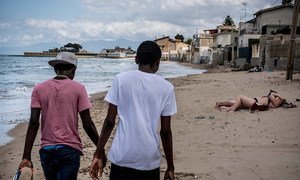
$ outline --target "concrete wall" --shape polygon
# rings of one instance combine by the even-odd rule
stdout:
[[[212,47],[214,43],[214,41],[213,37],[207,37],[203,36],[205,37],[200,37],[199,40],[200,47],[203,46],[205,46]]]
[[[252,47],[252,58],[259,58],[260,47],[259,44],[253,44]]]
[[[235,43],[235,38],[238,37],[238,33],[236,32],[230,33],[232,32],[228,32],[224,33],[221,33],[216,36],[215,45],[215,46],[222,45],[220,46],[225,47],[226,45],[230,45],[234,43]]]
[[[263,35],[260,39],[260,55],[259,60],[261,65],[265,67],[263,69],[271,71],[275,69],[280,70],[286,70],[287,68],[287,60],[289,45],[289,35]],[[296,44],[294,58],[294,70],[300,71],[300,39],[296,39]],[[275,68],[275,59],[279,59],[277,61],[277,65]]]
[[[261,35],[259,34],[244,34],[238,37],[240,38],[238,39],[239,43],[238,42],[239,46],[240,47],[247,47],[249,46],[248,42],[249,44],[249,39],[259,39]]]
[[[274,24],[283,25],[291,25],[292,23],[293,8],[289,7],[285,7],[287,8],[278,9],[266,12],[263,13],[258,15],[256,18],[256,29],[257,29],[260,34],[263,26],[266,25],[276,25]]]
[[[190,45],[187,44],[182,42],[176,42],[176,50],[182,52],[183,52],[188,50]]]
[[[212,56],[212,65],[223,65],[224,63],[224,59],[223,61],[224,55],[224,50],[220,49],[219,49],[215,51],[213,51]]]
[[[253,23],[241,22],[239,24],[239,28],[240,30],[247,29],[252,29],[250,30],[255,29],[254,24]]]
[[[223,47],[225,47],[225,45],[230,45],[231,43],[231,34],[229,33],[226,33],[222,34],[218,34],[216,38],[216,46],[221,45]]]

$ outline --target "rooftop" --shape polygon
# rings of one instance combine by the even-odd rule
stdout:
[[[267,12],[280,9],[287,8],[292,8],[295,6],[292,4],[289,4],[285,5],[281,5],[268,8],[260,10],[253,14],[255,15],[256,15],[256,16],[261,14]]]

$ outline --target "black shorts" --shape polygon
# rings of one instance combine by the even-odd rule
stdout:
[[[160,178],[160,168],[155,168],[157,169],[146,171],[148,170],[140,170],[124,167],[119,166],[115,164],[111,163],[111,169],[110,176],[110,180],[159,180]]]

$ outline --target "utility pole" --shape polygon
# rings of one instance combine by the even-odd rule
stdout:
[[[246,2],[242,2],[241,4],[245,7],[241,10],[244,10],[244,22],[246,22],[247,16],[247,10],[246,6],[247,8],[247,3]]]
[[[293,16],[291,29],[290,38],[288,54],[288,59],[287,67],[286,80],[291,80],[292,82],[293,71],[293,67],[295,47],[295,43],[296,35],[297,25],[299,10],[299,2],[300,0],[295,0],[293,12]]]

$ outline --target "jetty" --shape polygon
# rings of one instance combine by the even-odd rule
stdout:
[[[24,56],[29,57],[56,57],[56,55],[60,52],[24,52]],[[76,52],[74,53],[77,57],[82,58],[86,58],[99,57],[99,53],[89,52]]]

